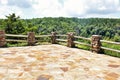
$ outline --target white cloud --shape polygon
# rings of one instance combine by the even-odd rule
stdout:
[[[86,6],[84,0],[74,0],[74,1],[72,0],[68,0],[64,2],[64,8],[66,13],[70,16],[81,15],[85,14],[88,8],[87,5]]]
[[[8,0],[8,3],[6,3],[10,6],[14,6],[22,8],[27,8],[31,7],[31,3],[30,0]]]
[[[88,3],[89,8],[90,7],[89,12],[94,13],[100,14],[98,13],[102,14],[106,14],[107,12],[107,14],[116,12],[118,8],[119,4],[118,6],[119,2],[119,0],[96,0],[98,1],[94,1],[90,3],[90,5]]]
[[[34,8],[37,15],[41,17],[50,17],[48,16],[52,17],[50,16],[54,17],[61,16],[65,16],[66,15],[64,11],[63,7],[59,2],[58,0],[37,0],[33,2],[36,4],[33,4],[33,8]]]
[[[23,13],[21,9],[17,7],[13,6],[9,6],[2,4],[0,6],[0,18],[7,18],[4,16],[11,14],[12,13],[16,13],[17,16],[23,16]]]
[[[94,15],[99,17],[100,16],[106,15],[106,16],[110,14],[113,14],[119,11],[120,10],[119,6],[120,8],[120,4],[119,0],[64,0],[64,1],[62,0],[62,2],[59,0],[36,0],[36,4],[33,5],[33,9],[34,8],[36,13],[39,14],[39,17],[49,17],[47,16],[54,17],[58,16],[73,17],[80,17],[93,16],[94,18]]]
[[[3,4],[7,4],[9,2],[6,0],[0,0],[0,3]]]
[[[14,3],[18,3],[17,0],[15,1],[16,0],[12,0],[11,4],[12,3],[14,4],[12,5],[9,4],[10,0],[0,0],[0,18],[7,18],[4,16],[11,14],[12,13],[16,13],[16,15],[21,17],[22,18],[23,18],[28,15],[24,15],[24,13],[25,9],[24,8],[23,10],[24,6],[21,7],[18,5]],[[21,2],[20,4],[22,4]],[[25,4],[25,3],[24,2],[24,4]]]
[[[120,0],[0,0],[0,18],[3,18],[4,15],[14,12],[21,16],[22,18],[26,18],[41,17],[62,17],[60,16],[65,17],[119,17],[120,11]]]

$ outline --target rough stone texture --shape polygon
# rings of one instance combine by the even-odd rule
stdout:
[[[48,75],[40,75],[37,80],[53,80],[53,77]]]
[[[28,42],[29,47],[30,46],[35,45],[35,33],[33,32],[29,32],[28,35],[28,40],[27,38]]]
[[[120,58],[117,58],[105,55],[91,53],[90,51],[87,51],[74,48],[68,48],[68,47],[55,44],[51,45],[44,45],[36,46],[18,47],[4,48],[0,48],[0,80],[120,80]]]
[[[92,42],[92,49],[91,47],[92,52],[95,51],[93,52],[99,53],[101,49],[101,41],[100,43],[101,36],[97,35],[92,35],[92,39],[91,44]]]
[[[75,47],[74,38],[74,34],[72,33],[68,33],[67,42],[67,46],[70,47]]]
[[[56,32],[51,32],[51,42],[52,44],[56,44],[57,43],[56,38]]]
[[[0,30],[0,47],[4,47],[6,45],[5,32],[6,31]]]

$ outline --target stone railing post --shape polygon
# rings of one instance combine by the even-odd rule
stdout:
[[[28,40],[28,45],[31,46],[35,45],[35,41],[36,43],[35,38],[35,33],[33,32],[29,32],[28,35],[27,42]]]
[[[67,36],[68,34],[67,41],[67,46],[70,47],[75,47],[74,38],[74,33],[68,33]]]
[[[0,30],[0,47],[5,47],[6,43],[5,32],[4,30]]]
[[[52,44],[56,44],[57,43],[56,38],[56,32],[51,32],[51,42]]]
[[[91,51],[93,52],[100,53],[101,51],[101,41],[100,43],[101,36],[99,35],[92,35],[91,46]]]

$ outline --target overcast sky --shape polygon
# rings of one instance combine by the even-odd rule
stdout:
[[[15,13],[21,17],[22,18],[31,18],[48,17],[73,17],[88,18],[92,17],[109,18],[120,18],[120,0],[0,0],[0,18],[5,18],[5,15],[12,14],[10,13]]]

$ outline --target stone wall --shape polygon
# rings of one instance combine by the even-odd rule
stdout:
[[[0,30],[0,47],[4,47],[6,45],[5,32],[4,30]]]
[[[74,34],[72,33],[68,33],[67,42],[67,46],[70,47],[75,47],[74,38]]]
[[[35,45],[35,41],[36,43],[35,38],[35,33],[33,32],[29,32],[28,35],[28,40],[27,38],[28,42],[28,45],[31,46]]]
[[[101,36],[99,35],[92,35],[92,40],[91,41],[92,47],[91,48],[92,52],[94,52],[99,53],[101,50],[101,41],[100,43]]]
[[[51,42],[52,44],[56,44],[57,43],[56,38],[56,32],[51,32]]]

